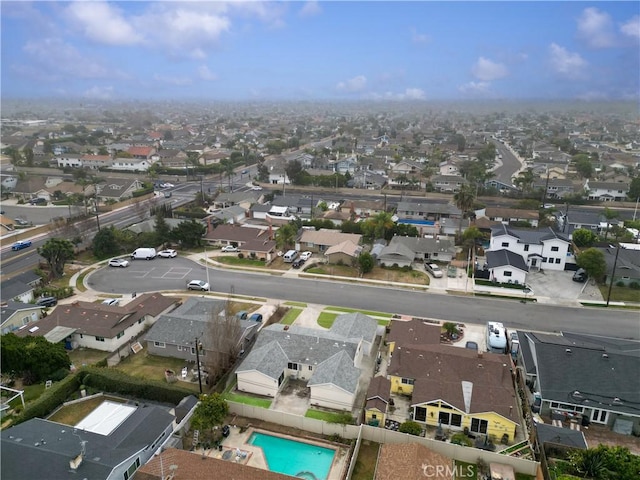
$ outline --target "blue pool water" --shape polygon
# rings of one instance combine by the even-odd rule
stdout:
[[[335,454],[335,450],[317,446],[312,444],[291,440],[285,438],[254,432],[249,439],[248,443],[262,448],[269,470],[306,479],[326,480]]]

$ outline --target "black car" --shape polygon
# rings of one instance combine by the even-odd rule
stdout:
[[[294,261],[292,264],[293,268],[300,268],[305,262],[305,260],[301,258],[299,258],[295,260]]]

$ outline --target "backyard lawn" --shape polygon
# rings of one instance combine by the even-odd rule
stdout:
[[[352,476],[352,480],[373,480],[375,471],[380,444],[368,441],[362,441],[359,451],[355,467]]]
[[[102,360],[106,359],[109,353],[103,351],[85,348],[78,348],[67,353],[72,363],[76,368],[80,368],[84,366],[92,365]]]
[[[169,369],[174,371],[178,377],[182,368],[187,365],[191,369],[193,365],[184,360],[166,357],[162,357],[148,354],[146,348],[137,354],[131,355],[119,363],[115,368],[122,371],[127,374],[135,377],[160,381],[165,381],[165,370]],[[199,387],[197,383],[179,381],[177,384],[181,387],[189,388],[197,392]]]
[[[318,410],[310,408],[305,414],[305,417],[324,421],[330,423],[343,423],[347,420],[347,423],[352,423],[353,419],[348,413],[337,413]],[[348,420],[351,419],[351,421]]]
[[[267,409],[270,408],[272,401],[267,399],[255,397],[239,394],[229,392],[224,394],[224,398],[228,401],[254,406]]]
[[[102,403],[107,400],[119,403],[126,403],[127,400],[115,397],[104,396],[100,396],[80,402],[62,407],[58,411],[47,419],[53,422],[56,422],[71,426],[75,426],[77,424]]]

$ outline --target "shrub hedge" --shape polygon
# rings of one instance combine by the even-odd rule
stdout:
[[[81,383],[79,374],[72,374],[59,382],[55,383],[48,389],[36,400],[28,404],[23,412],[15,419],[15,424],[21,423],[35,417],[44,417],[54,411],[54,409],[71,397],[71,395],[79,389]]]
[[[166,403],[178,404],[185,396],[194,394],[194,392],[188,389],[172,385],[159,381],[138,378],[130,376],[119,370],[93,367],[87,367],[82,369],[80,374],[83,384],[97,390],[137,398]]]
[[[70,297],[75,293],[73,287],[67,286],[60,287],[46,286],[47,287],[37,288],[34,293],[36,297],[43,296],[52,296],[58,299],[62,299]]]

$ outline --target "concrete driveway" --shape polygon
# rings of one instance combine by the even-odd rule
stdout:
[[[527,276],[527,283],[534,292],[534,297],[544,297],[556,299],[560,303],[574,304],[580,299],[588,299],[596,301],[602,301],[603,299],[599,289],[589,281],[582,283],[572,281],[573,272],[569,271],[562,271],[544,270],[544,272],[530,272]]]

